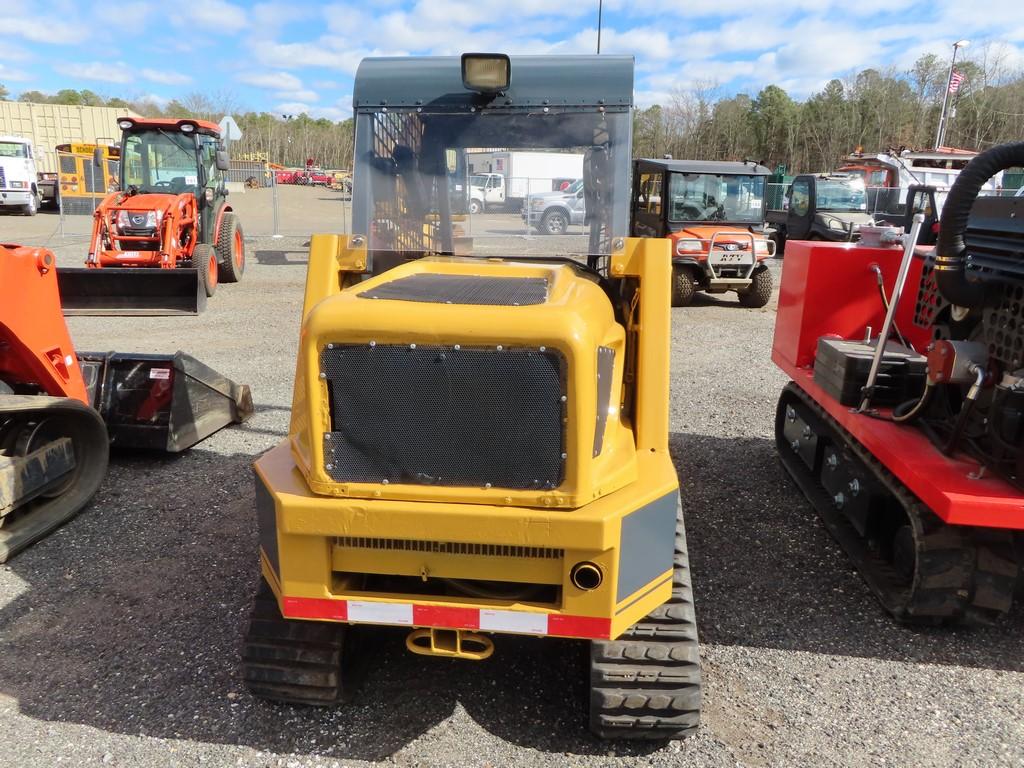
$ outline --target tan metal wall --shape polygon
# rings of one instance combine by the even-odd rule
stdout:
[[[37,151],[37,170],[55,172],[56,168],[55,147],[60,144],[75,142],[94,143],[101,138],[117,141],[120,135],[116,119],[125,116],[139,117],[137,113],[125,108],[77,106],[7,101],[0,101],[0,135],[14,135],[31,139]]]

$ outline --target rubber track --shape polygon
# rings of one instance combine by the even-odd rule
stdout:
[[[814,505],[829,531],[843,547],[865,581],[888,612],[900,621],[913,624],[991,624],[1011,609],[1018,572],[1011,533],[998,529],[947,525],[911,493],[909,489],[833,418],[796,385],[791,383],[784,390],[779,402],[776,433],[778,449],[784,466]],[[848,451],[892,494],[906,512],[914,534],[917,568],[911,586],[901,585],[890,564],[872,551],[843,513],[835,507],[830,496],[797,456],[792,454],[782,434],[781,426],[787,401],[795,398],[802,407],[802,416],[820,436],[823,424],[826,438]]]
[[[701,677],[699,647],[683,518],[679,511],[676,533],[672,598],[615,640],[591,642],[591,730],[601,738],[662,740],[683,738],[696,730],[699,724],[701,707]]]
[[[342,669],[341,663],[346,627],[335,623],[291,620],[282,618],[274,594],[261,578],[261,587],[256,596],[242,652],[243,672],[246,685],[254,695],[279,702],[316,706],[331,706],[343,700]]]

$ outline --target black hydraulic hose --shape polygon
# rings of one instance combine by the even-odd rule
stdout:
[[[937,287],[944,298],[955,305],[967,308],[981,308],[986,304],[987,292],[986,284],[969,278],[966,269],[967,250],[964,236],[973,204],[986,181],[1000,171],[1024,164],[1024,142],[1015,142],[994,147],[976,156],[956,178],[943,207],[937,244],[934,271]]]

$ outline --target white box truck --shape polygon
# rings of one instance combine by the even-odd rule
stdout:
[[[28,215],[35,215],[39,209],[43,193],[41,189],[41,179],[36,169],[35,154],[31,140],[16,136],[0,136],[0,208],[15,208]]]
[[[470,213],[478,213],[490,208],[518,211],[522,209],[525,201],[531,195],[549,193],[570,185],[583,176],[583,154],[548,152],[512,151],[467,152],[467,163],[470,180]]]

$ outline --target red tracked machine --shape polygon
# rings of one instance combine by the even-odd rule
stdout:
[[[936,250],[915,249],[921,215],[908,235],[884,232],[876,246],[815,242],[791,242],[786,251],[772,353],[773,361],[793,379],[780,396],[776,417],[776,439],[782,462],[889,613],[903,622],[925,624],[991,622],[1010,610],[1024,565],[1024,198],[977,198],[982,185],[998,171],[1024,164],[1024,142],[999,146],[980,155],[960,174],[944,205]]]

